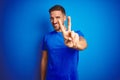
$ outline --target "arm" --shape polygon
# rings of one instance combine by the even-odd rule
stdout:
[[[45,80],[46,74],[47,61],[47,51],[42,51],[41,66],[41,80]]]

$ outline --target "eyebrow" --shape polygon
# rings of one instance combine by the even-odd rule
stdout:
[[[56,18],[60,18],[60,16],[56,16]]]
[[[60,16],[56,16],[55,18],[60,18]],[[53,17],[50,17],[51,20]]]

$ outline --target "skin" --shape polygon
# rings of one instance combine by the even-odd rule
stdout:
[[[68,48],[73,48],[79,50],[84,50],[87,46],[86,40],[81,36],[80,36],[76,33],[73,31],[71,31],[71,19],[69,15],[68,18],[68,29],[65,27],[64,22],[66,19],[66,15],[64,14],[60,11],[52,11],[50,14],[50,19],[52,24],[54,28],[57,32],[62,32],[64,38],[64,42],[66,46],[70,47]],[[41,67],[41,80],[45,80],[46,71],[47,61],[47,55],[48,57],[47,52],[48,51],[42,51]]]
[[[61,32],[61,28],[59,23],[58,20],[60,20],[62,25],[64,25],[64,21],[66,20],[66,16],[60,11],[52,11],[50,14],[50,19],[52,24],[54,28],[57,32]],[[64,28],[65,28],[65,27],[64,26]]]

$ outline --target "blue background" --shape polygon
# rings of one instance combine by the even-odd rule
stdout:
[[[64,6],[68,15],[71,16],[72,20],[72,29],[75,30],[80,30],[83,32],[88,43],[88,46],[86,50],[80,52],[79,59],[78,69],[79,75],[80,80],[120,80],[120,37],[119,33],[120,29],[120,2],[117,0],[70,0],[72,1],[62,0],[59,1],[55,0],[42,0],[44,1],[38,0],[1,0],[0,3],[0,80],[40,80],[40,67],[41,49],[41,45],[43,36],[50,31],[53,30],[51,23],[50,24],[48,9],[55,4],[60,4]]]

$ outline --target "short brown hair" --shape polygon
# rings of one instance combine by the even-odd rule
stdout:
[[[64,14],[66,15],[65,9],[60,5],[55,5],[49,9],[49,13],[51,13],[53,11],[60,11]]]

